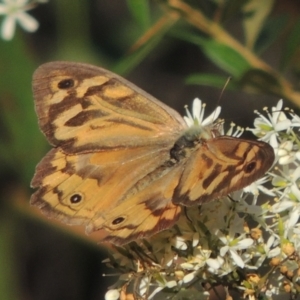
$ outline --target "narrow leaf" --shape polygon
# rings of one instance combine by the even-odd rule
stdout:
[[[150,25],[150,14],[149,1],[147,0],[127,0],[127,4],[131,14],[138,24],[142,27],[143,31],[145,31]]]
[[[205,73],[196,73],[190,75],[186,78],[185,83],[190,84],[209,86],[219,88],[223,88],[228,78],[229,77],[223,76],[221,76],[213,74]],[[236,84],[235,86],[234,82],[230,81],[228,85],[227,84],[226,89],[233,90],[237,89],[236,88]]]
[[[293,58],[299,48],[300,42],[300,20],[298,20],[293,28],[293,29],[287,39],[287,43],[283,43],[283,53],[280,65],[280,69],[282,70],[286,68],[289,64]]]
[[[195,44],[200,46],[205,55],[216,65],[220,68],[227,72],[235,78],[238,78],[251,68],[250,64],[240,53],[236,51],[232,48],[224,44],[218,42],[212,39],[186,31],[176,32],[175,34],[177,37]]]
[[[254,48],[255,43],[258,36],[263,26],[266,19],[269,15],[272,9],[274,4],[274,0],[263,0],[265,1],[257,0],[249,0],[243,8],[244,16],[243,23],[245,32],[246,42],[246,46],[251,49]]]

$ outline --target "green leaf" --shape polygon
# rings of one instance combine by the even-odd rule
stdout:
[[[218,42],[212,39],[202,36],[191,33],[187,31],[177,31],[175,34],[177,37],[197,45],[200,46],[205,55],[216,65],[220,68],[232,75],[234,78],[238,78],[243,75],[246,71],[250,69],[251,67],[250,63],[238,52],[224,44]]]
[[[117,64],[110,68],[112,71],[118,74],[124,75],[128,74],[131,70],[145,59],[148,55],[159,43],[161,39],[161,37],[156,36],[155,38],[151,39],[151,41],[132,54],[129,55],[120,60],[119,60]]]
[[[152,38],[135,52],[127,56],[122,59],[113,67],[110,69],[114,72],[124,75],[128,73],[144,59],[160,42],[165,35],[170,29],[173,25],[174,24],[172,20],[170,22],[166,23],[164,27]]]
[[[68,0],[63,1],[53,1],[53,5],[55,18],[55,24],[57,36],[57,40],[52,49],[52,60],[54,57],[58,60],[81,61],[96,63],[102,58],[104,62],[107,58],[98,48],[96,53],[91,36],[89,9],[89,1],[87,0],[78,1]],[[76,34],[69,34],[72,32],[76,32]],[[73,27],[76,23],[76,29]],[[66,17],[66,11],[67,13],[67,20]]]
[[[285,26],[288,21],[288,19],[286,15],[282,15],[280,16],[268,19],[265,24],[258,37],[255,45],[254,48],[255,53],[261,53],[271,45],[279,36],[285,27]]]
[[[150,11],[149,4],[148,0],[127,0],[127,4],[131,14],[138,24],[142,27],[143,31],[145,31],[150,25]]]
[[[251,67],[247,60],[241,55],[233,49],[227,46],[228,45],[221,44],[213,40],[209,40],[202,45],[204,46],[202,49],[207,56],[214,63],[220,68],[226,71],[230,74],[235,77],[239,77]]]
[[[17,267],[15,255],[15,240],[14,231],[16,231],[15,224],[13,217],[13,211],[3,206],[4,200],[5,199],[1,199],[2,206],[1,207],[0,230],[0,237],[1,241],[0,246],[0,266],[1,264],[0,273],[0,283],[1,299],[12,300],[18,299],[19,293],[18,279],[16,273]]]
[[[1,54],[0,61],[1,66],[0,73],[1,80],[0,91],[1,96],[0,101],[0,115],[2,126],[2,133],[0,139],[0,161],[2,171],[4,166],[19,173],[22,179],[28,183],[34,171],[34,167],[44,151],[46,142],[42,135],[38,129],[37,118],[34,109],[33,97],[31,87],[31,80],[34,69],[33,63],[28,55],[28,51],[21,37],[17,35],[11,42],[0,42],[0,50]]]
[[[225,21],[235,18],[238,14],[239,16],[242,9],[242,7],[250,0],[231,0],[229,1],[219,1],[219,6],[222,11],[222,13],[221,17],[222,23],[227,22]]]
[[[209,86],[219,88],[223,88],[225,85],[229,77],[216,75],[215,74],[203,73],[196,73],[190,75],[186,78],[185,83],[189,84],[193,84]],[[226,87],[226,89],[232,90],[236,90],[236,86],[233,81],[229,81],[229,83]]]
[[[259,93],[267,91],[271,94],[278,96],[282,95],[283,93],[280,81],[278,79],[275,73],[274,77],[271,73],[268,73],[260,69],[252,69],[248,71],[247,71],[239,81],[239,84],[246,89],[251,90],[257,93]]]
[[[274,0],[263,0],[265,1],[257,0],[249,0],[245,6],[244,4],[243,11],[245,16],[243,20],[246,42],[246,46],[251,49],[253,49],[256,41],[264,24],[265,21],[269,15],[272,9],[274,4]]]
[[[286,68],[289,64],[296,52],[299,48],[300,42],[300,20],[298,20],[293,28],[293,29],[287,39],[287,43],[283,43],[283,53],[280,64],[280,69],[282,70]]]

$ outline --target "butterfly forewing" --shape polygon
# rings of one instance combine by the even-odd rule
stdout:
[[[150,144],[165,145],[166,139],[175,139],[186,126],[184,122],[178,113],[141,90],[124,79],[106,70],[85,64],[62,62],[55,62],[42,65],[35,72],[33,78],[33,88],[36,110],[38,115],[40,127],[53,146],[59,146],[68,153],[75,153],[100,150],[108,148],[114,149],[124,147],[146,146]]]

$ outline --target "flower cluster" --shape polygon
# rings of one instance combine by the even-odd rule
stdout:
[[[256,112],[258,116],[254,122],[254,128],[247,128],[261,140],[270,143],[275,153],[275,162],[268,174],[243,190],[197,207],[186,208],[174,227],[159,233],[148,239],[131,243],[122,247],[114,247],[113,252],[105,262],[120,273],[119,280],[108,290],[105,300],[122,299],[154,299],[158,297],[165,299],[176,295],[175,299],[207,299],[217,286],[222,286],[229,300],[232,289],[239,293],[241,298],[256,299],[262,296],[266,299],[273,299],[284,293],[295,296],[300,293],[300,224],[299,220],[300,210],[300,158],[298,130],[300,126],[300,118],[291,110],[282,108],[282,100],[271,111],[266,108],[264,114]],[[190,126],[197,124],[208,126],[212,124],[220,113],[220,107],[204,121],[204,107],[199,99],[195,99],[192,113],[187,112],[186,123]],[[231,127],[226,134],[240,136],[243,129]]]
[[[0,15],[4,16],[1,29],[1,35],[4,40],[10,40],[14,37],[15,29],[17,22],[25,31],[32,32],[36,31],[39,25],[37,21],[31,16],[25,11],[27,11],[35,7],[39,3],[43,3],[48,1],[46,0],[37,0],[33,1],[25,0],[2,0],[2,4],[0,1]]]

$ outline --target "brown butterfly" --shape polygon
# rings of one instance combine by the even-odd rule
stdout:
[[[40,127],[48,140],[54,147],[42,160],[38,165],[31,186],[38,189],[31,198],[31,203],[37,206],[49,217],[54,217],[68,224],[85,224],[87,233],[105,228],[109,235],[103,240],[122,245],[134,240],[150,236],[173,225],[178,220],[183,206],[199,205],[243,188],[264,175],[274,161],[274,153],[272,147],[265,142],[248,140],[227,136],[221,136],[215,125],[205,127],[198,125],[188,127],[181,116],[172,109],[124,79],[106,70],[90,65],[71,62],[50,62],[39,67],[33,75],[33,89],[36,109]]]

